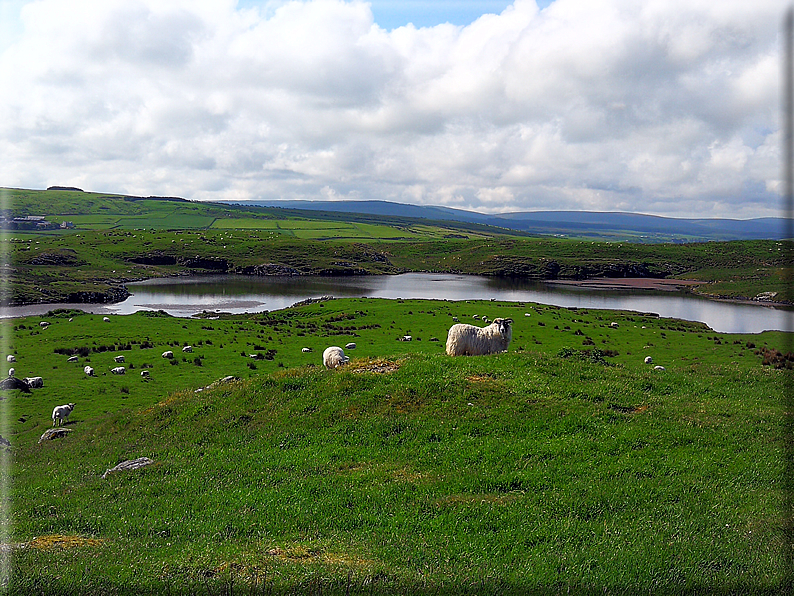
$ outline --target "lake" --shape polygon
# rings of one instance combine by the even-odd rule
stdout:
[[[727,333],[756,333],[766,330],[792,330],[792,312],[756,303],[740,303],[717,301],[679,293],[644,290],[614,290],[586,289],[519,280],[466,275],[415,273],[397,275],[318,277],[256,277],[225,275],[199,276],[154,279],[128,284],[128,289],[134,294],[122,302],[108,305],[80,304],[36,305],[3,309],[3,317],[43,314],[55,308],[76,308],[99,314],[130,314],[139,310],[163,310],[175,316],[189,317],[204,310],[237,313],[251,313],[282,309],[302,300],[328,295],[336,297],[411,298],[456,300],[494,300],[520,302],[533,302],[564,307],[627,310],[656,313],[661,316],[703,322],[716,331]]]

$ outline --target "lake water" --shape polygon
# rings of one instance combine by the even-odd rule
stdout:
[[[704,322],[715,331],[729,333],[756,333],[766,330],[792,330],[792,312],[754,303],[747,304],[715,301],[671,292],[658,292],[646,290],[612,290],[580,289],[519,280],[448,274],[409,273],[398,275],[340,277],[256,277],[221,275],[154,279],[127,285],[133,295],[123,302],[109,305],[38,305],[3,309],[3,317],[43,314],[54,308],[76,308],[99,314],[130,314],[139,310],[163,310],[173,315],[188,317],[205,310],[238,313],[250,313],[282,309],[304,299],[330,295],[337,297],[413,298],[459,300],[495,300],[519,302],[533,302],[564,307],[629,310],[656,313],[661,316]]]

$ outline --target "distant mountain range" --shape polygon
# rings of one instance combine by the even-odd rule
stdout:
[[[532,234],[640,242],[679,242],[760,239],[780,239],[785,236],[785,218],[759,218],[746,220],[728,219],[696,219],[674,218],[622,212],[556,211],[519,212],[490,215],[448,207],[419,206],[376,200],[356,201],[312,201],[255,200],[251,201],[224,201],[224,203],[326,212],[376,215],[386,217],[403,217],[442,221],[453,221],[493,226]]]

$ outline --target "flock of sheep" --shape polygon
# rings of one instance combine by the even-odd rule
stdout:
[[[450,356],[471,356],[493,354],[506,352],[512,339],[512,318],[495,318],[491,323],[484,327],[457,322],[459,318],[453,317],[454,324],[449,328],[446,344],[446,353]],[[349,363],[350,359],[341,347],[331,346],[323,351],[323,364],[328,369],[335,369]],[[2,388],[36,388],[44,386],[42,377],[26,378],[22,380],[14,379],[15,369],[11,368],[6,381],[17,381],[17,385],[7,385]],[[74,402],[54,407],[52,414],[53,426],[65,424],[75,406]],[[111,369],[112,374],[125,374],[126,369],[123,365]],[[83,372],[89,376],[96,376],[93,367],[86,365]],[[162,353],[164,359],[174,359],[174,353],[169,350]],[[122,354],[113,358],[118,365],[126,360]],[[7,355],[7,362],[12,363],[16,361],[15,355]],[[356,343],[347,343],[345,349],[356,349]],[[187,353],[192,352],[192,346],[183,346],[182,351]],[[652,356],[647,356],[644,364],[653,364]],[[142,370],[141,377],[149,377],[149,370]],[[68,358],[70,362],[77,361],[77,356]],[[303,348],[302,352],[312,352],[311,348]],[[664,367],[656,365],[655,369],[664,371]],[[410,336],[405,336],[402,341],[410,341]],[[481,320],[487,323],[489,318],[483,316]],[[104,317],[105,323],[110,321],[109,317]],[[42,327],[49,324],[45,322],[41,322]],[[610,326],[617,327],[615,322]],[[480,319],[475,314],[474,319]]]

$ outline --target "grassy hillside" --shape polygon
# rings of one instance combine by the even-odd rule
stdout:
[[[315,593],[487,594],[572,593],[774,593],[782,580],[782,382],[787,372],[763,363],[788,343],[785,334],[734,335],[713,333],[703,325],[628,313],[561,309],[533,304],[345,299],[257,315],[198,320],[143,314],[102,318],[71,312],[23,320],[5,328],[3,342],[16,357],[17,376],[42,375],[45,386],[27,395],[5,391],[10,443],[14,557],[10,593]],[[514,338],[508,355],[451,359],[443,354],[443,341],[453,316],[470,321],[473,314],[514,318]],[[38,444],[54,404],[76,402],[67,437]],[[319,365],[324,346],[356,341],[349,368],[328,372]],[[155,461],[143,469],[100,476],[119,462],[144,456]],[[241,379],[200,393],[194,390],[228,374]],[[125,355],[126,376],[109,374],[117,355]],[[173,364],[159,355],[168,348],[177,354]],[[84,377],[86,362],[97,370],[97,378]],[[666,370],[643,364],[646,354]],[[150,381],[137,374],[146,367]]]

